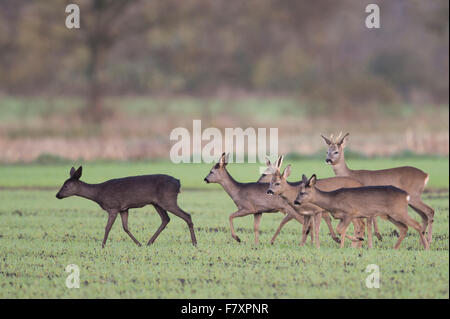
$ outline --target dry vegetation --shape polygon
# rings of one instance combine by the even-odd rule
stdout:
[[[202,128],[217,127],[223,132],[226,127],[241,128],[276,127],[279,131],[279,153],[315,154],[325,148],[318,134],[345,131],[351,132],[351,149],[367,156],[388,156],[406,151],[418,154],[434,154],[447,156],[449,151],[448,108],[444,106],[431,106],[420,108],[409,105],[401,107],[367,107],[348,112],[325,109],[319,112],[293,98],[269,97],[247,97],[236,99],[217,99],[160,98],[131,98],[109,99],[109,116],[101,122],[91,121],[83,116],[81,105],[71,100],[58,101],[37,99],[31,114],[32,100],[16,99],[12,102],[0,104],[6,106],[0,110],[0,162],[30,162],[46,154],[72,159],[116,159],[123,160],[153,158],[167,159],[170,148],[175,142],[169,140],[170,131],[176,127],[185,127],[192,132],[192,119],[202,119]],[[6,107],[12,103],[14,107]]]

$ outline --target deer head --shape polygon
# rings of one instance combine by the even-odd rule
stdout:
[[[267,167],[260,177],[257,182],[260,183],[270,183],[272,176],[276,171],[277,167],[281,167],[281,165],[283,161],[283,156],[280,155],[277,160],[276,162],[272,163],[270,161],[267,157],[266,159],[266,163]]]
[[[339,163],[343,156],[343,146],[344,148],[346,138],[349,134],[350,133],[346,133],[342,138],[342,131],[337,138],[334,139],[332,134],[329,139],[323,135],[321,135],[323,139],[324,139],[328,146],[326,161],[326,163],[333,165],[335,165]]]
[[[70,175],[69,179],[66,180],[59,191],[56,195],[57,199],[61,199],[75,195],[78,191],[80,186],[80,182],[79,180],[82,174],[82,166],[80,166],[76,171],[74,167],[72,167],[70,171]]]
[[[313,174],[309,180],[307,178],[304,174],[302,177],[302,184],[300,185],[300,189],[296,199],[294,202],[295,205],[301,205],[302,203],[306,203],[310,202],[314,199],[316,191],[315,187],[317,179],[315,174]]]
[[[285,192],[287,187],[288,187],[287,180],[291,172],[291,167],[289,164],[281,174],[280,170],[282,162],[282,157],[281,155],[281,160],[277,161],[277,165],[273,174],[270,183],[269,189],[267,190],[267,194],[275,195],[279,195]]]
[[[214,165],[209,173],[204,179],[205,183],[219,183],[222,179],[226,177],[227,173],[225,168],[228,162],[228,160],[229,154],[223,153],[220,158],[218,162]]]

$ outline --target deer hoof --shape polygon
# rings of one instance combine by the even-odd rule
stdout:
[[[380,233],[375,233],[375,235],[379,241],[382,241],[382,237]]]
[[[238,242],[241,242],[241,239],[240,238],[236,236],[235,240]]]
[[[333,240],[338,243],[340,244],[340,239],[338,237],[334,237]]]

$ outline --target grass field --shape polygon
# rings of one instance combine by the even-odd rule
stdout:
[[[235,209],[234,203],[218,185],[205,184],[203,180],[210,168],[210,164],[178,165],[165,162],[96,162],[84,164],[82,180],[93,183],[116,177],[152,173],[165,173],[178,177],[182,183],[182,192],[179,197],[180,206],[192,214],[199,244],[197,248],[191,245],[187,226],[182,220],[172,215],[170,223],[152,247],[137,247],[123,231],[119,221],[113,226],[106,248],[100,249],[107,216],[95,203],[75,197],[59,201],[55,197],[56,191],[67,177],[71,164],[0,165],[0,298],[270,298],[449,298],[449,200],[448,196],[449,168],[448,158],[412,158],[408,159],[384,159],[350,160],[349,166],[353,168],[380,168],[404,165],[414,165],[430,173],[429,192],[424,195],[425,201],[436,210],[433,241],[430,251],[424,251],[419,244],[417,233],[410,229],[398,252],[392,249],[396,239],[393,224],[379,220],[383,241],[375,241],[373,250],[349,248],[338,249],[323,222],[321,229],[321,247],[319,251],[308,241],[305,247],[299,247],[301,225],[294,221],[286,225],[273,247],[269,242],[283,216],[279,213],[262,215],[260,245],[254,245],[252,216],[235,219],[235,227],[243,242],[238,244],[230,236],[228,217]],[[151,206],[130,212],[130,229],[140,242],[146,242],[160,225],[160,219]],[[331,168],[322,161],[312,160],[284,161],[293,165],[291,180],[298,180],[302,173],[308,174],[315,173],[320,177],[332,176]],[[258,178],[258,165],[230,164],[228,169],[239,181],[252,181]],[[80,269],[81,289],[68,289],[65,284],[66,277],[65,266],[76,263]],[[366,268],[370,263],[380,266],[381,282],[379,289],[369,289],[365,287]],[[410,211],[411,216],[418,219],[417,213]]]

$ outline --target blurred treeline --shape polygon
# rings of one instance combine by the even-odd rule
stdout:
[[[0,0],[0,95],[82,95],[87,97],[88,107],[102,109],[102,96],[131,95],[184,95],[211,96],[223,94],[289,94],[322,105],[353,105],[410,103],[415,104],[448,104],[449,1],[445,0],[421,1],[416,0],[356,1],[317,0],[313,1],[285,0],[185,0],[131,1],[109,0],[37,0]],[[365,25],[365,8],[368,3],[377,3],[381,10],[381,29],[367,29]],[[70,3],[79,4],[81,13],[81,28],[69,30],[65,26],[65,6]]]

